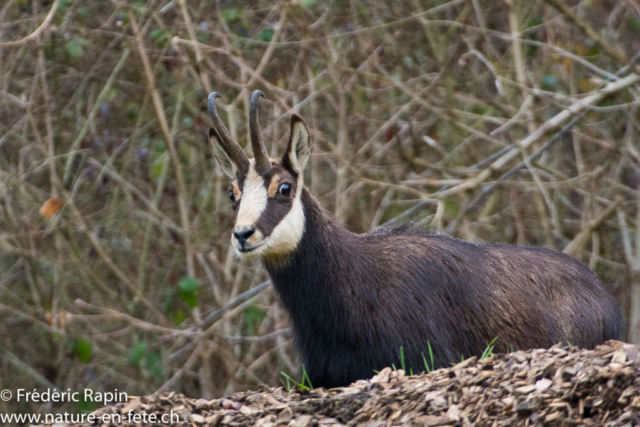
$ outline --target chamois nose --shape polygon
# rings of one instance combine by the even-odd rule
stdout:
[[[255,230],[256,229],[248,229],[246,230],[233,232],[233,234],[241,245],[242,245],[246,242],[248,238],[254,234]]]

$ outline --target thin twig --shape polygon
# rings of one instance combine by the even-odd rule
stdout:
[[[47,29],[57,10],[61,0],[55,0],[51,7],[51,8],[41,25],[32,33],[25,37],[19,40],[14,41],[2,42],[0,40],[0,48],[7,47],[19,46],[29,42],[38,40],[42,33]]]
[[[574,104],[567,108],[550,119],[532,133],[517,143],[516,146],[497,159],[477,176],[461,184],[434,194],[434,196],[443,197],[466,190],[475,188],[489,178],[496,171],[500,170],[519,154],[520,150],[528,147],[535,142],[542,138],[545,134],[554,129],[573,116],[585,110],[591,105],[598,103],[608,96],[640,82],[640,76],[636,74],[632,74],[620,80],[608,84],[602,89],[593,93],[582,100],[581,104]]]

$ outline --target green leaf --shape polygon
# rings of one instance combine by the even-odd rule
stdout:
[[[243,313],[245,322],[249,323],[262,321],[266,316],[267,310],[254,305],[253,305],[246,308]]]
[[[139,113],[139,105],[135,103],[131,102],[130,102],[126,104],[125,108],[125,112],[128,120],[132,121],[136,121],[138,117]]]
[[[536,14],[526,21],[524,28],[528,28],[540,25],[543,23],[543,19],[542,15],[538,14]]]
[[[479,115],[486,115],[488,111],[488,109],[483,105],[479,105],[474,107],[474,112]]]
[[[231,24],[236,22],[240,20],[243,16],[243,9],[222,7],[220,9],[222,18],[227,24]]]
[[[85,18],[91,18],[93,14],[91,8],[90,8],[87,6],[82,6],[77,9],[77,14]]]
[[[81,46],[78,45],[72,41],[70,41],[65,45],[65,49],[72,57],[77,59],[81,58],[84,54],[84,51]]]
[[[90,400],[84,400],[82,397],[76,404],[76,406],[79,412],[87,414],[90,413],[94,411],[99,407],[98,403]]]
[[[181,279],[179,283],[179,287],[181,291],[189,292],[193,292],[197,291],[199,287],[197,279],[191,276],[186,276]]]
[[[159,154],[163,154],[166,150],[166,146],[163,140],[153,140],[154,144],[154,148],[156,153]]]
[[[185,276],[180,280],[179,285],[179,293],[180,299],[190,307],[193,308],[198,305],[197,297],[196,293],[199,287],[197,279],[191,276]]]
[[[167,42],[168,38],[165,33],[165,32],[160,29],[155,29],[151,31],[150,36],[151,38],[160,44],[163,44]]]
[[[274,32],[273,30],[269,28],[265,28],[265,29],[260,30],[257,36],[259,40],[265,42],[269,42],[272,40]]]
[[[173,313],[173,321],[175,325],[179,325],[184,322],[187,318],[187,317],[183,310],[179,309]]]
[[[313,6],[316,2],[316,0],[302,0],[301,3],[301,5],[305,8],[309,8]]]
[[[626,21],[627,26],[631,32],[636,33],[636,34],[640,33],[640,20],[639,20],[633,16],[629,15]]]
[[[146,349],[146,342],[136,342],[133,347],[130,351],[128,361],[129,364],[135,366],[139,366],[144,356]]]
[[[146,9],[146,6],[144,2],[137,0],[138,1],[134,1],[132,4],[133,9],[138,13],[144,13]]]
[[[74,1],[75,0],[61,0],[58,7],[58,10],[63,11],[65,11],[70,8]]]
[[[84,48],[89,46],[91,44],[88,40],[78,36],[75,36],[65,44],[64,48],[67,53],[72,57],[76,59],[79,59],[83,57],[85,52]]]
[[[156,351],[147,354],[146,361],[146,366],[149,371],[157,377],[162,377],[164,374],[163,366],[162,366],[160,354]]]
[[[78,358],[81,362],[87,363],[91,360],[92,354],[92,344],[88,341],[82,338],[79,338],[73,341],[73,352],[74,356]]]
[[[151,164],[151,174],[150,172],[151,177],[154,181],[158,179],[162,176],[164,170],[165,164],[161,155],[156,161]]]
[[[254,305],[253,305],[246,308],[243,313],[243,318],[248,335],[255,335],[255,325],[259,324],[267,315],[267,310]]]
[[[180,299],[191,308],[194,308],[198,306],[198,302],[196,293],[195,292],[185,291],[180,290]]]

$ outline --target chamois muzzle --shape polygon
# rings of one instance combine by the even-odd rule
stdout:
[[[233,232],[233,234],[239,243],[244,247],[244,245],[249,237],[250,237],[254,234],[255,230],[256,229],[249,229],[247,230],[241,231],[237,231]]]

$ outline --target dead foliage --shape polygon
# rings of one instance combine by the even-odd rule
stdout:
[[[369,381],[359,381],[348,387],[331,389],[314,389],[305,393],[297,391],[286,392],[283,388],[264,388],[212,400],[188,398],[174,392],[135,398],[130,401],[99,409],[95,415],[141,413],[162,415],[172,412],[180,418],[179,426],[371,426],[523,426],[528,425],[563,426],[629,426],[640,422],[640,383],[638,379],[639,358],[637,346],[611,341],[592,350],[557,345],[552,348],[513,352],[505,355],[492,355],[480,360],[474,357],[449,368],[415,376],[408,376],[401,370],[384,369]]]

